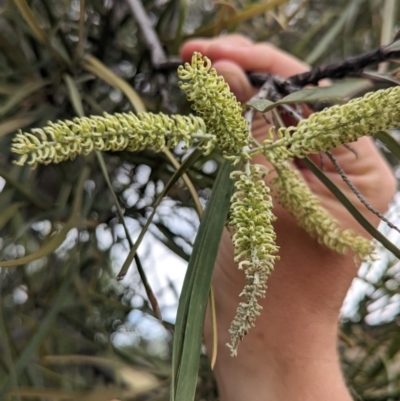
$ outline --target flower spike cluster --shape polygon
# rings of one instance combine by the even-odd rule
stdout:
[[[195,103],[191,106],[199,116],[203,118],[208,131],[214,133],[217,138],[217,145],[226,155],[238,154],[250,142],[249,135],[248,125],[242,114],[242,107],[230,90],[228,85],[222,77],[217,75],[216,69],[211,68],[211,62],[207,57],[203,57],[200,53],[195,52],[192,57],[191,64],[186,63],[178,68],[178,76],[183,82],[179,83],[180,88],[185,91],[188,100]]]
[[[273,183],[277,184],[277,194],[278,202],[290,212],[296,219],[299,226],[312,236],[316,236],[318,242],[339,253],[344,255],[350,248],[362,260],[372,254],[373,250],[371,242],[362,236],[358,235],[350,229],[342,230],[338,221],[325,210],[321,205],[320,199],[312,193],[298,171],[291,168],[287,164],[283,164],[277,167],[278,173],[278,177],[273,180]]]
[[[303,120],[295,127],[271,129],[269,138],[260,147],[254,147],[247,122],[242,116],[242,107],[230,90],[223,78],[218,76],[209,59],[194,52],[191,62],[179,67],[180,86],[185,92],[198,116],[186,116],[145,113],[135,114],[131,113],[86,117],[52,123],[41,129],[34,129],[29,133],[18,133],[13,141],[12,151],[20,155],[19,165],[26,163],[33,167],[40,163],[56,163],[82,155],[87,155],[94,150],[101,151],[137,151],[148,149],[158,152],[182,142],[188,147],[200,140],[202,150],[207,154],[217,145],[225,157],[235,164],[244,161],[244,171],[236,171],[230,176],[235,182],[235,191],[231,199],[229,223],[233,230],[234,259],[245,274],[246,284],[240,296],[244,298],[230,327],[231,342],[228,346],[233,356],[237,354],[238,344],[253,325],[262,308],[258,301],[265,296],[267,279],[273,270],[279,248],[276,244],[276,236],[272,223],[275,219],[270,191],[263,178],[267,171],[263,166],[249,164],[251,156],[262,152],[279,175],[273,181],[277,188],[277,199],[297,220],[300,227],[317,238],[320,243],[341,254],[351,250],[361,259],[372,254],[372,249],[369,241],[350,230],[342,230],[339,223],[321,206],[320,201],[310,190],[297,171],[291,169],[287,161],[296,157],[301,158],[309,154],[329,150],[340,145],[357,140],[361,136],[374,134],[378,131],[400,126],[400,86],[367,94],[364,98],[355,99],[344,105],[332,107],[321,112],[312,114],[307,120]]]
[[[277,133],[279,139],[274,142],[273,138],[274,128],[270,130],[271,138],[264,142],[264,153],[268,160],[275,164],[294,158],[303,158],[312,153],[317,153],[327,151],[341,145],[355,141],[361,137],[375,134],[379,131],[400,127],[400,85],[386,89],[368,93],[363,97],[352,99],[347,104],[333,106],[312,114],[306,119],[300,121],[296,127],[281,127]]]
[[[271,222],[276,219],[271,210],[273,206],[270,191],[263,179],[264,173],[262,165],[247,165],[248,172],[236,171],[232,173],[231,178],[236,179],[235,186],[235,191],[231,199],[230,216],[229,223],[235,231],[232,240],[234,247],[235,262],[239,263],[239,269],[244,269],[247,284],[240,295],[247,301],[239,303],[236,315],[229,330],[231,337],[231,344],[228,344],[232,356],[236,356],[239,343],[253,325],[262,308],[257,301],[266,296],[267,280],[274,267],[274,263],[278,258],[277,254],[279,249],[276,243],[276,235]]]
[[[21,155],[20,159],[17,164],[22,165],[26,162],[34,168],[39,164],[57,163],[74,158],[79,155],[87,155],[95,150],[102,151],[137,151],[148,149],[159,152],[166,146],[174,147],[182,140],[188,148],[192,145],[196,136],[207,138],[202,150],[209,153],[214,145],[214,136],[205,134],[206,128],[202,119],[194,116],[168,116],[164,114],[140,113],[136,115],[132,113],[126,113],[111,115],[105,113],[103,116],[82,117],[55,123],[49,122],[47,126],[41,129],[34,129],[29,133],[18,133],[13,141],[12,151]]]

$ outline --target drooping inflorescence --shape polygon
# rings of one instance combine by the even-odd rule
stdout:
[[[355,141],[363,136],[373,135],[382,130],[397,128],[400,124],[400,85],[386,89],[368,93],[363,97],[352,99],[347,104],[333,106],[312,114],[306,119],[300,121],[296,127],[282,127],[277,131],[278,139],[273,140],[275,129],[271,127],[270,138],[264,142],[264,154],[271,163],[277,164],[293,158],[303,158],[310,154],[327,151],[341,145]]]
[[[43,128],[34,129],[29,133],[18,133],[13,141],[12,151],[21,155],[20,159],[17,164],[22,165],[26,162],[34,168],[40,163],[42,164],[57,163],[74,158],[79,155],[87,155],[95,150],[102,151],[137,151],[148,149],[159,152],[166,146],[175,147],[179,142],[183,141],[187,147],[191,146],[197,137],[206,139],[203,148],[206,152],[212,150],[215,141],[213,135],[206,135],[206,128],[202,119],[194,116],[168,116],[164,114],[140,113],[136,115],[132,113],[125,113],[110,115],[106,113],[102,116],[83,117],[54,123],[50,122]]]
[[[327,247],[341,254],[345,254],[350,248],[361,260],[372,254],[373,249],[370,241],[349,229],[342,230],[338,221],[326,210],[321,206],[321,202],[319,198],[313,194],[297,170],[295,170],[286,163],[277,166],[278,176],[272,181],[277,187],[277,201],[284,207],[295,217],[299,226],[312,236],[316,237],[319,243],[323,244]]]
[[[236,180],[235,185],[235,191],[231,199],[229,223],[235,231],[232,240],[234,248],[234,259],[239,265],[239,269],[243,269],[246,277],[246,284],[240,296],[245,298],[245,302],[240,302],[234,319],[229,330],[231,337],[231,342],[228,346],[233,356],[237,355],[237,349],[240,342],[253,325],[262,308],[258,303],[259,299],[265,297],[267,285],[267,280],[273,269],[279,248],[276,244],[276,235],[272,223],[276,219],[272,211],[273,206],[269,188],[263,178],[265,172],[262,166],[256,165],[248,165],[248,172],[236,171],[232,173],[231,178]]]

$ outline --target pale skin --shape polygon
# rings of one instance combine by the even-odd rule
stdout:
[[[297,226],[295,220],[277,204],[273,210],[278,219],[274,224],[280,249],[280,259],[268,283],[267,297],[261,301],[264,309],[255,326],[240,344],[237,358],[232,358],[225,344],[230,341],[228,330],[235,313],[239,300],[238,296],[244,286],[244,276],[233,261],[233,251],[229,234],[225,232],[221,244],[213,280],[215,292],[218,333],[218,358],[214,369],[222,401],[278,401],[282,400],[301,401],[348,401],[352,399],[343,379],[337,355],[337,328],[340,309],[351,282],[357,273],[358,266],[352,254],[342,256],[324,248]],[[309,67],[291,56],[266,43],[255,43],[238,34],[211,39],[197,39],[186,42],[181,49],[181,57],[189,62],[193,52],[197,51],[210,58],[219,74],[223,75],[240,102],[246,102],[257,91],[249,83],[244,71],[255,71],[268,72],[285,77],[306,71]],[[386,211],[396,188],[395,179],[389,167],[368,137],[351,144],[358,157],[344,147],[337,148],[332,152],[347,175],[368,201],[382,213]],[[323,204],[341,223],[344,228],[351,228],[366,236],[365,232],[329,191],[307,170],[301,169],[302,174],[312,191],[319,196]],[[333,167],[325,157],[324,163],[325,172],[332,180],[373,224],[378,225],[379,220],[361,205]],[[253,135],[260,140],[264,138],[268,128],[263,119],[257,119],[253,125]],[[211,334],[209,316],[205,323],[205,339],[209,350]],[[265,161],[260,155],[253,161],[262,165]],[[314,155],[314,160],[318,163],[321,157]]]

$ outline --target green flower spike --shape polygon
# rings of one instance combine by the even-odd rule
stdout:
[[[200,53],[194,53],[191,60],[191,64],[186,63],[178,68],[178,74],[181,80],[188,82],[179,82],[180,88],[186,92],[188,100],[195,103],[191,106],[199,116],[203,118],[208,131],[214,133],[217,138],[217,145],[226,155],[238,154],[242,152],[243,147],[247,146],[250,142],[248,125],[242,114],[242,109],[241,105],[230,91],[228,84],[224,81],[223,77],[219,76],[214,68],[211,68],[211,61],[206,57],[203,58]]]
[[[232,356],[236,356],[239,343],[253,325],[262,308],[258,303],[259,299],[265,297],[267,287],[266,282],[274,267],[275,262],[278,258],[277,253],[279,249],[276,243],[276,236],[272,224],[275,218],[272,212],[272,201],[269,189],[262,178],[264,174],[263,167],[258,165],[251,165],[247,164],[248,172],[236,171],[232,173],[231,178],[236,180],[234,193],[231,200],[230,217],[229,223],[235,231],[232,239],[234,247],[235,262],[239,263],[239,268],[244,270],[246,278],[246,285],[240,296],[246,299],[246,302],[241,302],[237,310],[236,316],[231,325],[229,332],[231,336],[231,344],[228,344]]]
[[[282,164],[277,169],[279,176],[272,181],[277,184],[277,195],[279,203],[289,211],[297,220],[299,226],[312,236],[316,236],[319,243],[323,244],[327,247],[341,254],[345,254],[350,248],[361,260],[368,256],[371,256],[373,249],[371,242],[367,239],[359,235],[348,229],[342,230],[338,221],[329,214],[320,204],[320,200],[310,190],[302,178],[299,172],[291,168],[286,164]]]
[[[12,151],[22,156],[16,164],[23,165],[28,159],[28,164],[35,168],[39,163],[46,164],[55,163],[74,158],[79,155],[87,155],[95,150],[102,151],[137,151],[148,149],[159,152],[166,146],[175,147],[179,142],[183,141],[187,147],[192,145],[196,137],[206,140],[202,148],[206,152],[210,152],[214,145],[214,136],[206,134],[206,129],[202,119],[194,116],[168,116],[164,114],[140,113],[136,115],[132,113],[123,113],[121,114],[76,118],[71,121],[59,121],[55,123],[49,122],[47,126],[41,129],[34,129],[29,133],[18,133],[13,141]]]
[[[361,137],[375,134],[379,131],[400,127],[400,86],[387,89],[368,93],[362,97],[354,99],[343,105],[336,105],[320,112],[312,113],[308,119],[300,121],[297,127],[280,128],[277,132],[279,139],[274,142],[273,137],[274,129],[270,130],[271,138],[264,142],[264,153],[268,160],[277,165],[286,160],[296,158],[303,158],[309,154],[323,152],[344,144],[355,141]]]

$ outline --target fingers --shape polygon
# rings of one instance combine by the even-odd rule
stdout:
[[[207,55],[210,46],[214,44],[223,43],[230,44],[234,44],[238,46],[250,46],[254,43],[250,40],[241,35],[234,34],[221,37],[210,39],[195,39],[187,41],[183,44],[180,52],[182,57],[184,61],[189,61],[194,51],[200,52],[203,55]]]
[[[306,64],[268,43],[263,43],[253,44],[249,39],[236,35],[228,35],[214,39],[203,39],[193,40],[185,43],[181,50],[181,55],[185,61],[189,60],[193,52],[197,51],[211,59],[214,62],[220,60],[230,60],[234,62],[246,71],[255,71],[268,72],[285,77],[304,72],[310,69]]]
[[[249,39],[239,35],[226,35],[226,36],[210,39],[197,39],[188,41],[182,46],[181,53],[183,60],[189,61],[193,53],[197,51],[211,59],[213,66],[225,79],[233,92],[240,102],[245,102],[256,93],[248,79],[244,71],[258,71],[269,72],[276,75],[288,76],[303,72],[308,70],[308,66],[284,52],[267,43],[255,44]]]

